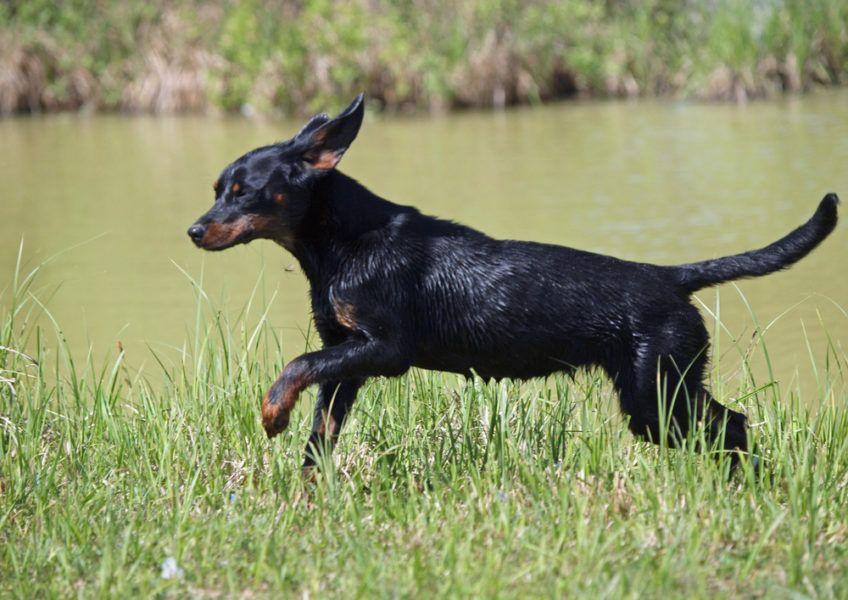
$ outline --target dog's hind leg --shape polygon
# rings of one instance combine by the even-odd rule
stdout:
[[[623,411],[630,416],[629,428],[636,435],[656,443],[664,442],[673,447],[680,446],[694,423],[703,421],[708,444],[722,439],[723,450],[732,451],[734,464],[739,454],[747,451],[746,419],[744,415],[729,409],[714,400],[703,384],[706,362],[707,333],[697,312],[692,307],[693,314],[678,314],[651,334],[639,336],[632,350],[632,363],[623,365],[615,372],[608,368],[619,392]]]
[[[355,400],[357,392],[362,384],[362,380],[347,380],[340,383],[335,381],[322,384],[319,389],[315,409],[311,434],[306,445],[303,468],[307,469],[314,466],[322,455],[331,453],[349,411]]]
[[[706,414],[704,416],[708,441],[712,442],[722,440],[723,448],[726,452],[730,452],[731,460],[734,466],[738,463],[739,457],[748,452],[747,431],[747,420],[746,416],[727,407],[715,401],[707,389],[702,389],[701,393],[705,399]]]

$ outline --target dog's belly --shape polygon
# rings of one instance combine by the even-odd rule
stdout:
[[[589,357],[559,356],[552,356],[548,353],[538,352],[527,352],[519,354],[507,353],[490,354],[486,352],[466,353],[458,353],[454,351],[445,351],[440,353],[427,353],[418,356],[414,362],[414,366],[430,370],[453,372],[469,376],[476,374],[485,379],[528,379],[546,376],[556,372],[571,373],[578,368],[596,362]]]

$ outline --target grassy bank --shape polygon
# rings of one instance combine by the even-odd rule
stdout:
[[[222,110],[226,111],[304,113],[334,105],[365,89],[376,106],[396,110],[532,103],[578,94],[597,96],[671,96],[742,101],[754,97],[806,90],[814,86],[841,84],[848,74],[848,0],[722,0],[576,1],[572,2],[496,0],[457,2],[447,0],[333,1],[246,0],[241,2],[190,0],[153,0],[149,2],[15,0],[0,4],[0,113],[89,108],[93,109],[162,112]]]
[[[228,317],[199,292],[196,329],[182,348],[145,357],[128,357],[118,350],[107,360],[72,361],[57,323],[44,331],[33,324],[46,310],[33,292],[36,272],[17,276],[0,298],[0,593],[20,597],[173,593],[195,597],[319,597],[477,596],[708,597],[736,595],[843,597],[848,593],[848,524],[848,414],[843,376],[847,357],[834,351],[819,369],[820,397],[800,399],[744,369],[738,378],[715,378],[721,401],[742,405],[750,416],[759,451],[768,465],[757,475],[748,466],[728,481],[728,465],[692,452],[658,449],[632,439],[617,414],[609,385],[595,374],[523,384],[467,384],[440,374],[414,372],[399,380],[373,380],[362,392],[335,459],[315,485],[302,483],[298,467],[307,432],[311,397],[304,400],[288,433],[268,443],[258,422],[258,398],[283,364],[282,349],[265,318]],[[757,341],[742,354],[762,351]],[[143,373],[131,365],[148,363]],[[249,306],[240,315],[258,314]]]

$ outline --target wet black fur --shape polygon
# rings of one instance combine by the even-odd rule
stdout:
[[[612,378],[633,432],[656,442],[661,438],[659,399],[667,403],[672,420],[668,441],[674,445],[696,419],[706,421],[708,434],[730,450],[747,451],[745,417],[715,402],[703,385],[709,338],[701,316],[689,297],[697,289],[735,279],[764,275],[787,267],[813,250],[836,226],[838,197],[827,194],[810,220],[780,240],[760,250],[686,265],[666,266],[638,263],[552,244],[494,239],[467,226],[421,214],[417,209],[388,202],[334,168],[314,169],[315,157],[328,148],[340,157],[356,135],[363,115],[361,97],[335,120],[320,114],[292,140],[253,151],[224,169],[221,189],[228,190],[235,181],[250,190],[239,200],[220,193],[212,210],[198,222],[201,227],[246,211],[273,216],[280,223],[273,233],[255,231],[238,242],[264,236],[277,240],[296,256],[310,283],[313,314],[324,348],[292,359],[265,399],[272,408],[289,392],[313,383],[320,385],[313,432],[305,464],[313,462],[311,448],[324,443],[329,409],[333,418],[329,438],[334,440],[363,380],[376,376],[398,376],[413,366],[492,378],[528,379],[595,365]],[[287,422],[283,423],[265,423],[270,436],[278,432]],[[277,191],[286,195],[282,207],[270,200]],[[339,319],[340,306],[350,318]]]

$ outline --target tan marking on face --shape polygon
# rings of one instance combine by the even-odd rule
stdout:
[[[283,231],[280,221],[277,217],[269,215],[251,215],[247,217],[250,223],[252,230],[257,237],[272,239],[276,239]]]
[[[216,180],[213,184],[213,190],[217,192],[219,189],[221,184],[220,180]]]
[[[243,236],[250,236],[250,239],[262,238],[286,241],[285,231],[276,217],[269,215],[246,214],[230,222],[209,224],[200,246],[213,249],[235,243]]]
[[[250,219],[254,234],[254,237],[268,239],[272,240],[285,247],[291,249],[293,242],[293,238],[292,234],[278,216],[270,215],[251,215]]]
[[[206,233],[200,243],[200,247],[210,250],[222,249],[236,243],[247,242],[260,238],[272,240],[285,247],[291,249],[293,242],[292,234],[278,216],[266,214],[252,214],[248,213],[239,217],[233,221],[221,223],[212,223],[207,226]]]
[[[338,323],[347,329],[356,330],[358,327],[355,316],[355,310],[352,304],[339,301],[334,297],[332,303],[335,316]]]
[[[285,201],[285,197],[284,194],[280,193],[275,193],[277,194],[274,194],[273,198],[276,203],[281,204]]]
[[[207,226],[206,232],[201,241],[202,246],[208,248],[215,248],[224,246],[235,243],[242,235],[253,231],[251,220],[249,217],[241,217],[229,223],[212,223]]]
[[[237,193],[241,188],[240,184],[238,183],[233,183],[231,187],[231,189],[233,193]]]

